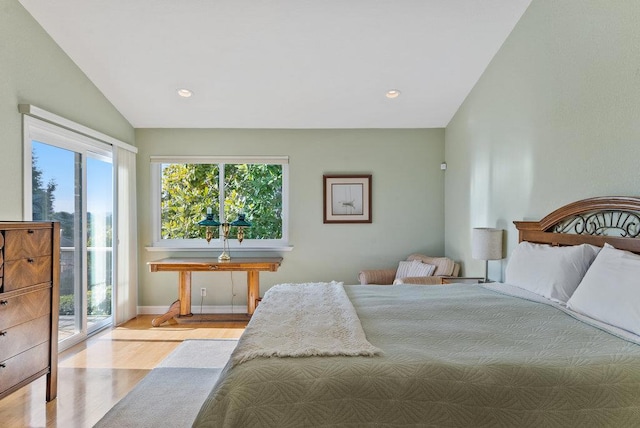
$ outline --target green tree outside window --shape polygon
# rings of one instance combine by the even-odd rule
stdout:
[[[253,225],[245,230],[245,239],[282,239],[282,215],[283,167],[278,164],[162,164],[161,191],[161,239],[193,239],[204,238],[205,229],[197,224],[204,216],[210,206],[215,216],[219,221],[233,222],[242,212],[246,215],[246,219]],[[224,171],[224,219],[219,219],[220,197],[219,180],[221,172]],[[231,227],[230,238],[235,238],[236,229]],[[218,230],[214,230],[214,238],[218,237]]]

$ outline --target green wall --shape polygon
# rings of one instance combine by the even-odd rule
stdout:
[[[482,226],[497,227],[507,230],[506,256],[518,242],[513,220],[535,220],[569,202],[589,197],[613,195],[640,195],[640,24],[640,2],[633,0],[611,2],[604,0],[534,0],[445,130],[447,170],[445,179],[446,255],[464,262],[466,275],[483,274],[484,263],[470,258],[470,228]],[[489,263],[490,278],[500,280],[505,261]]]
[[[0,205],[0,220],[23,220],[23,148],[21,115],[18,111],[18,104],[32,104],[56,114],[126,142],[133,143],[134,131],[130,125],[81,71],[16,0],[1,0],[0,5],[0,182],[2,201]]]
[[[398,261],[415,251],[440,256],[444,251],[444,173],[439,169],[444,157],[444,130],[211,130],[139,129],[135,131],[138,149],[138,198],[140,258],[141,266],[148,261],[170,256],[218,256],[218,251],[185,253],[148,251],[143,247],[151,243],[149,184],[150,180],[149,157],[155,155],[288,155],[290,159],[290,244],[294,246],[292,251],[282,253],[284,260],[279,272],[260,274],[262,294],[271,285],[284,282],[343,281],[349,284],[356,283],[359,269],[397,267]],[[372,173],[372,224],[323,224],[322,209],[322,175],[329,173]],[[203,305],[231,305],[231,281],[237,294],[233,301],[235,305],[246,305],[246,275],[241,272],[231,273],[193,273],[193,291],[206,286],[209,291]],[[140,273],[139,300],[141,306],[168,306],[177,296],[177,273],[151,273],[143,266]],[[191,303],[198,305],[201,299],[195,292]]]

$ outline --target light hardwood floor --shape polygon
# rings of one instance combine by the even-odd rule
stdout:
[[[123,397],[152,369],[185,339],[239,338],[247,323],[239,322],[218,322],[179,324],[172,321],[155,328],[151,326],[152,315],[143,315],[118,327],[104,331],[60,354],[58,378],[58,397],[49,403],[45,403],[45,381],[44,377],[0,400],[0,426],[9,428],[36,427],[82,428],[91,427],[114,405]]]

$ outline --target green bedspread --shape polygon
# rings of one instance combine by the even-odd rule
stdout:
[[[369,342],[383,350],[383,355],[371,357],[345,357],[257,358],[232,368],[228,365],[201,409],[194,426],[220,427],[395,426],[498,427],[568,427],[572,426],[625,427],[640,426],[640,346],[588,325],[551,306],[501,294],[478,286],[462,285],[438,286],[356,286],[344,286],[357,312]]]

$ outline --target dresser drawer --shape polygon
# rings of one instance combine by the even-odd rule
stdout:
[[[29,349],[37,345],[48,341],[50,334],[50,317],[48,314],[41,317],[4,330],[0,330],[0,362]]]
[[[17,325],[27,322],[45,315],[50,314],[51,308],[51,288],[44,288],[36,291],[19,295],[11,298],[7,298],[0,294],[0,330],[4,330]]]
[[[49,282],[52,280],[52,260],[50,256],[42,256],[38,257],[32,257],[9,261],[5,261],[4,266],[4,292],[15,290],[29,286]]]
[[[17,384],[34,375],[35,375],[49,367],[49,343],[45,342],[13,357],[6,360],[0,361],[0,394]]]
[[[4,256],[5,262],[12,260],[42,256],[51,255],[52,253],[51,241],[52,233],[51,229],[19,229],[15,230],[9,230],[5,231]]]

